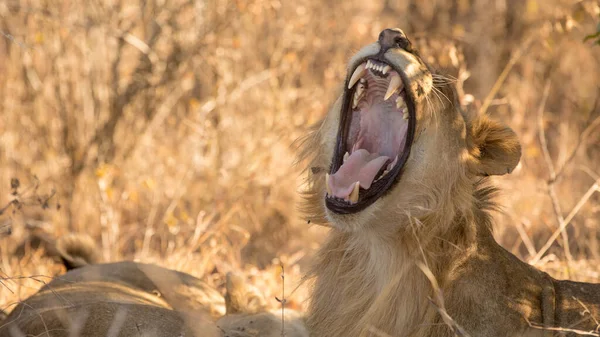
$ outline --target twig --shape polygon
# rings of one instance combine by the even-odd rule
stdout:
[[[9,291],[12,293],[10,294],[15,294],[15,292],[11,289],[10,288],[4,281],[8,279],[9,281],[8,275],[2,272],[2,269],[0,269],[0,275],[2,275],[3,274],[7,276],[0,276],[0,285],[5,288]]]
[[[484,100],[479,110],[479,114],[482,115],[486,113],[488,108],[506,79],[513,67],[518,61],[534,39],[533,39],[537,34],[531,34],[528,38],[523,41],[521,45],[512,55],[509,61],[504,68],[502,72],[497,79],[492,88]]]
[[[577,297],[573,296],[571,297],[580,304],[584,309],[584,310],[581,314],[582,316],[586,314],[586,313],[589,314],[593,321],[595,322],[596,326],[595,331],[598,332],[600,331],[600,323],[592,314],[588,307],[580,300]]]
[[[540,105],[537,112],[537,119],[539,131],[538,133],[542,151],[547,166],[550,174],[550,180],[554,180],[555,174],[554,166],[552,162],[551,156],[550,156],[545,134],[545,130],[543,122],[544,112],[545,107],[547,99],[549,95],[550,84],[550,80],[547,80],[544,87],[542,98]]]
[[[35,49],[34,47],[23,42],[19,41],[12,35],[6,32],[0,30],[0,35],[2,35],[7,39],[16,44],[26,52],[30,52],[28,51],[31,50]]]
[[[471,337],[446,311],[443,293],[439,285],[435,276],[427,264],[427,261],[424,249],[420,242],[416,232],[415,224],[412,220],[418,221],[418,220],[409,215],[410,223],[412,230],[412,232],[418,245],[423,261],[416,261],[415,264],[420,269],[430,282],[433,290],[434,298],[428,297],[428,299],[438,312],[442,318],[443,322],[454,332],[455,336],[464,337]]]
[[[580,167],[575,167],[578,169],[587,174],[592,179],[600,181],[600,173],[598,173],[593,170],[587,166],[583,165],[578,166]]]
[[[522,241],[526,248],[530,256],[535,256],[537,253],[535,249],[535,244],[534,246],[533,242],[526,232],[522,222],[526,221],[529,222],[528,220],[524,219],[520,221],[515,221],[517,231],[520,236]]]
[[[564,171],[564,170],[572,160],[575,156],[581,147],[586,141],[589,135],[596,127],[600,126],[600,116],[597,116],[592,122],[588,124],[584,131],[580,133],[577,143],[575,147],[567,157],[567,158],[563,163],[558,169],[555,176],[555,180],[559,178]],[[598,89],[598,93],[596,96],[591,108],[590,115],[594,112],[597,105],[600,100],[600,86]]]
[[[567,217],[563,221],[558,229],[554,231],[554,232],[543,247],[539,250],[537,254],[534,258],[530,260],[530,264],[536,264],[551,246],[561,232],[570,222],[588,200],[592,196],[594,192],[600,191],[600,179],[598,179],[586,192],[577,203],[573,208]]]
[[[471,337],[446,311],[442,292],[437,281],[430,268],[423,263],[417,260],[416,264],[419,269],[423,272],[430,282],[434,291],[434,299],[427,297],[430,302],[436,309],[440,315],[445,324],[454,332],[455,336],[464,337]]]
[[[586,331],[574,329],[567,328],[553,327],[546,327],[539,325],[535,323],[531,323],[526,317],[524,319],[531,328],[546,330],[550,331],[567,332],[573,333],[578,335],[591,336],[595,336],[600,337],[600,334],[596,333],[592,331]]]
[[[558,198],[557,198],[554,186],[554,181],[556,181],[556,172],[549,151],[545,133],[544,120],[544,111],[548,96],[549,96],[550,84],[549,78],[545,83],[542,99],[537,113],[537,117],[539,132],[538,132],[541,149],[550,175],[547,185],[547,192],[552,202],[553,210],[558,221],[559,226],[564,223],[564,219]],[[570,278],[572,257],[570,249],[568,233],[564,230],[560,231],[563,243],[563,248],[568,266],[567,273]]]
[[[284,337],[285,335],[285,319],[284,315],[285,311],[285,305],[287,300],[285,297],[285,285],[284,266],[282,262],[280,265],[281,269],[282,289],[282,295],[281,299],[277,297],[275,297],[278,302],[281,303],[281,336]]]

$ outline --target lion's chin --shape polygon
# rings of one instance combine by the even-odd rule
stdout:
[[[401,69],[378,57],[368,57],[358,62],[349,74],[344,92],[340,122],[334,154],[330,171],[325,178],[326,190],[325,205],[329,211],[339,214],[353,214],[364,210],[388,192],[397,182],[410,152],[415,126],[415,105],[406,83],[406,76]]]

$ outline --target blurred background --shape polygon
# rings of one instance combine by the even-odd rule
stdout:
[[[297,209],[302,181],[301,166],[294,166],[294,141],[325,114],[345,78],[345,61],[362,46],[375,40],[383,28],[400,26],[417,45],[425,59],[454,79],[465,107],[487,113],[509,124],[518,133],[524,149],[521,163],[512,175],[495,179],[503,188],[500,201],[504,207],[496,216],[495,236],[505,248],[556,277],[600,282],[600,107],[600,47],[594,34],[600,30],[600,5],[598,1],[537,0],[402,0],[396,1],[160,0],[22,1],[0,0],[0,289],[0,308],[10,310],[15,302],[30,294],[62,270],[54,255],[53,240],[68,232],[84,232],[97,239],[104,261],[132,260],[155,263],[200,277],[222,290],[224,273],[236,270],[261,290],[275,308],[282,290],[281,265],[285,266],[285,295],[292,307],[303,308],[307,290],[296,287],[326,230],[307,224]]]

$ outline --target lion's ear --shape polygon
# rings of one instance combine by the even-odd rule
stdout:
[[[483,176],[496,175],[501,175],[511,173],[518,163],[521,155],[521,147],[518,138],[513,130],[499,122],[492,120],[485,116],[479,116],[472,121],[468,127],[471,142],[470,151],[475,160],[472,163],[472,169],[473,173]]]
[[[225,301],[227,315],[243,313],[249,314],[250,313],[256,313],[267,310],[266,302],[262,296],[246,285],[245,281],[241,276],[231,272],[226,273],[226,293],[224,297]]]

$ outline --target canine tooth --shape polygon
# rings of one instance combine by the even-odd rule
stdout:
[[[352,203],[356,203],[358,200],[359,195],[359,191],[360,183],[357,181],[354,185],[353,191],[351,193],[349,197],[349,201]]]
[[[391,77],[387,91],[384,97],[384,100],[387,100],[393,94],[394,94],[401,84],[401,80],[399,76],[395,72]]]
[[[372,68],[373,65],[370,60],[368,60],[366,65],[366,69],[368,69]]]
[[[382,71],[384,75],[388,73],[391,69],[392,68],[388,65],[386,65],[383,69]]]
[[[403,114],[403,118],[404,120],[408,120],[409,118],[409,114],[408,110],[404,110]]]
[[[326,178],[325,176],[326,183],[326,187],[327,193],[328,195],[332,195],[332,192],[329,184],[330,176],[327,172],[326,174]]]
[[[348,85],[348,89],[352,88],[356,83],[364,74],[366,71],[366,65],[363,63],[361,63],[355,70],[352,75]]]
[[[346,152],[343,157],[343,162],[346,162],[349,157],[349,153],[347,152]]]

